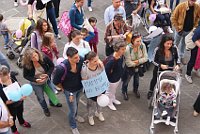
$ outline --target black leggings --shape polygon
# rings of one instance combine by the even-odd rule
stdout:
[[[10,113],[13,117],[14,124],[11,128],[13,133],[14,132],[18,130],[17,129],[15,124],[16,116],[18,118],[19,124],[24,124],[25,120],[24,122],[23,113],[23,101],[22,103],[15,107],[16,106],[10,107],[8,105],[8,108],[10,112]]]
[[[59,10],[60,4],[60,0],[54,0],[52,1],[54,6],[56,17],[57,19],[59,16]]]
[[[191,73],[193,68],[195,64],[196,59],[198,50],[198,47],[197,46],[191,50],[191,54],[190,59],[187,65],[187,69],[186,74],[190,76],[191,76]]]
[[[153,74],[153,76],[150,83],[150,89],[148,90],[153,91],[154,91],[154,88],[157,82],[157,77],[158,67],[154,67]]]

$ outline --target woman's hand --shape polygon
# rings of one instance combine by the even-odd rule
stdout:
[[[40,77],[40,79],[47,79],[48,77],[48,75],[46,74],[41,74]]]
[[[28,97],[24,96],[22,97],[21,97],[20,101],[22,101],[26,99]]]
[[[47,80],[45,79],[36,79],[36,82],[39,83],[43,83]]]
[[[134,62],[133,60],[134,64],[138,65],[139,64],[139,60],[135,60]]]
[[[175,71],[178,71],[180,69],[179,65],[176,65],[174,68]]]
[[[161,64],[161,69],[165,70],[168,69],[168,65],[165,65]]]

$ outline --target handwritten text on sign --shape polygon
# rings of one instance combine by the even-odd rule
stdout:
[[[95,77],[92,78],[87,80],[82,80],[83,87],[85,91],[87,99],[88,98],[94,97],[99,95],[105,91],[109,88],[109,82],[106,74],[105,71],[102,71],[100,74]]]

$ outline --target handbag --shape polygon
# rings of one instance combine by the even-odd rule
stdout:
[[[194,42],[193,43],[192,38],[194,34],[194,32],[196,28],[193,28],[185,38],[186,50],[188,50],[188,51],[192,49],[196,46]]]

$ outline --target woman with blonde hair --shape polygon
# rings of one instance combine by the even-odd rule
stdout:
[[[55,88],[51,85],[53,85],[49,78],[50,78],[52,73],[54,69],[54,65],[52,61],[47,57],[42,55],[37,49],[32,48],[28,48],[24,53],[23,64],[23,75],[25,79],[29,80],[31,85],[32,85],[34,92],[35,90],[35,96],[36,94],[39,103],[44,111],[44,113],[46,116],[50,116],[50,113],[45,100],[44,95],[44,90],[43,90],[46,84],[52,89]],[[49,102],[51,106],[62,107],[62,105],[61,103],[57,103],[55,106],[49,99]]]

